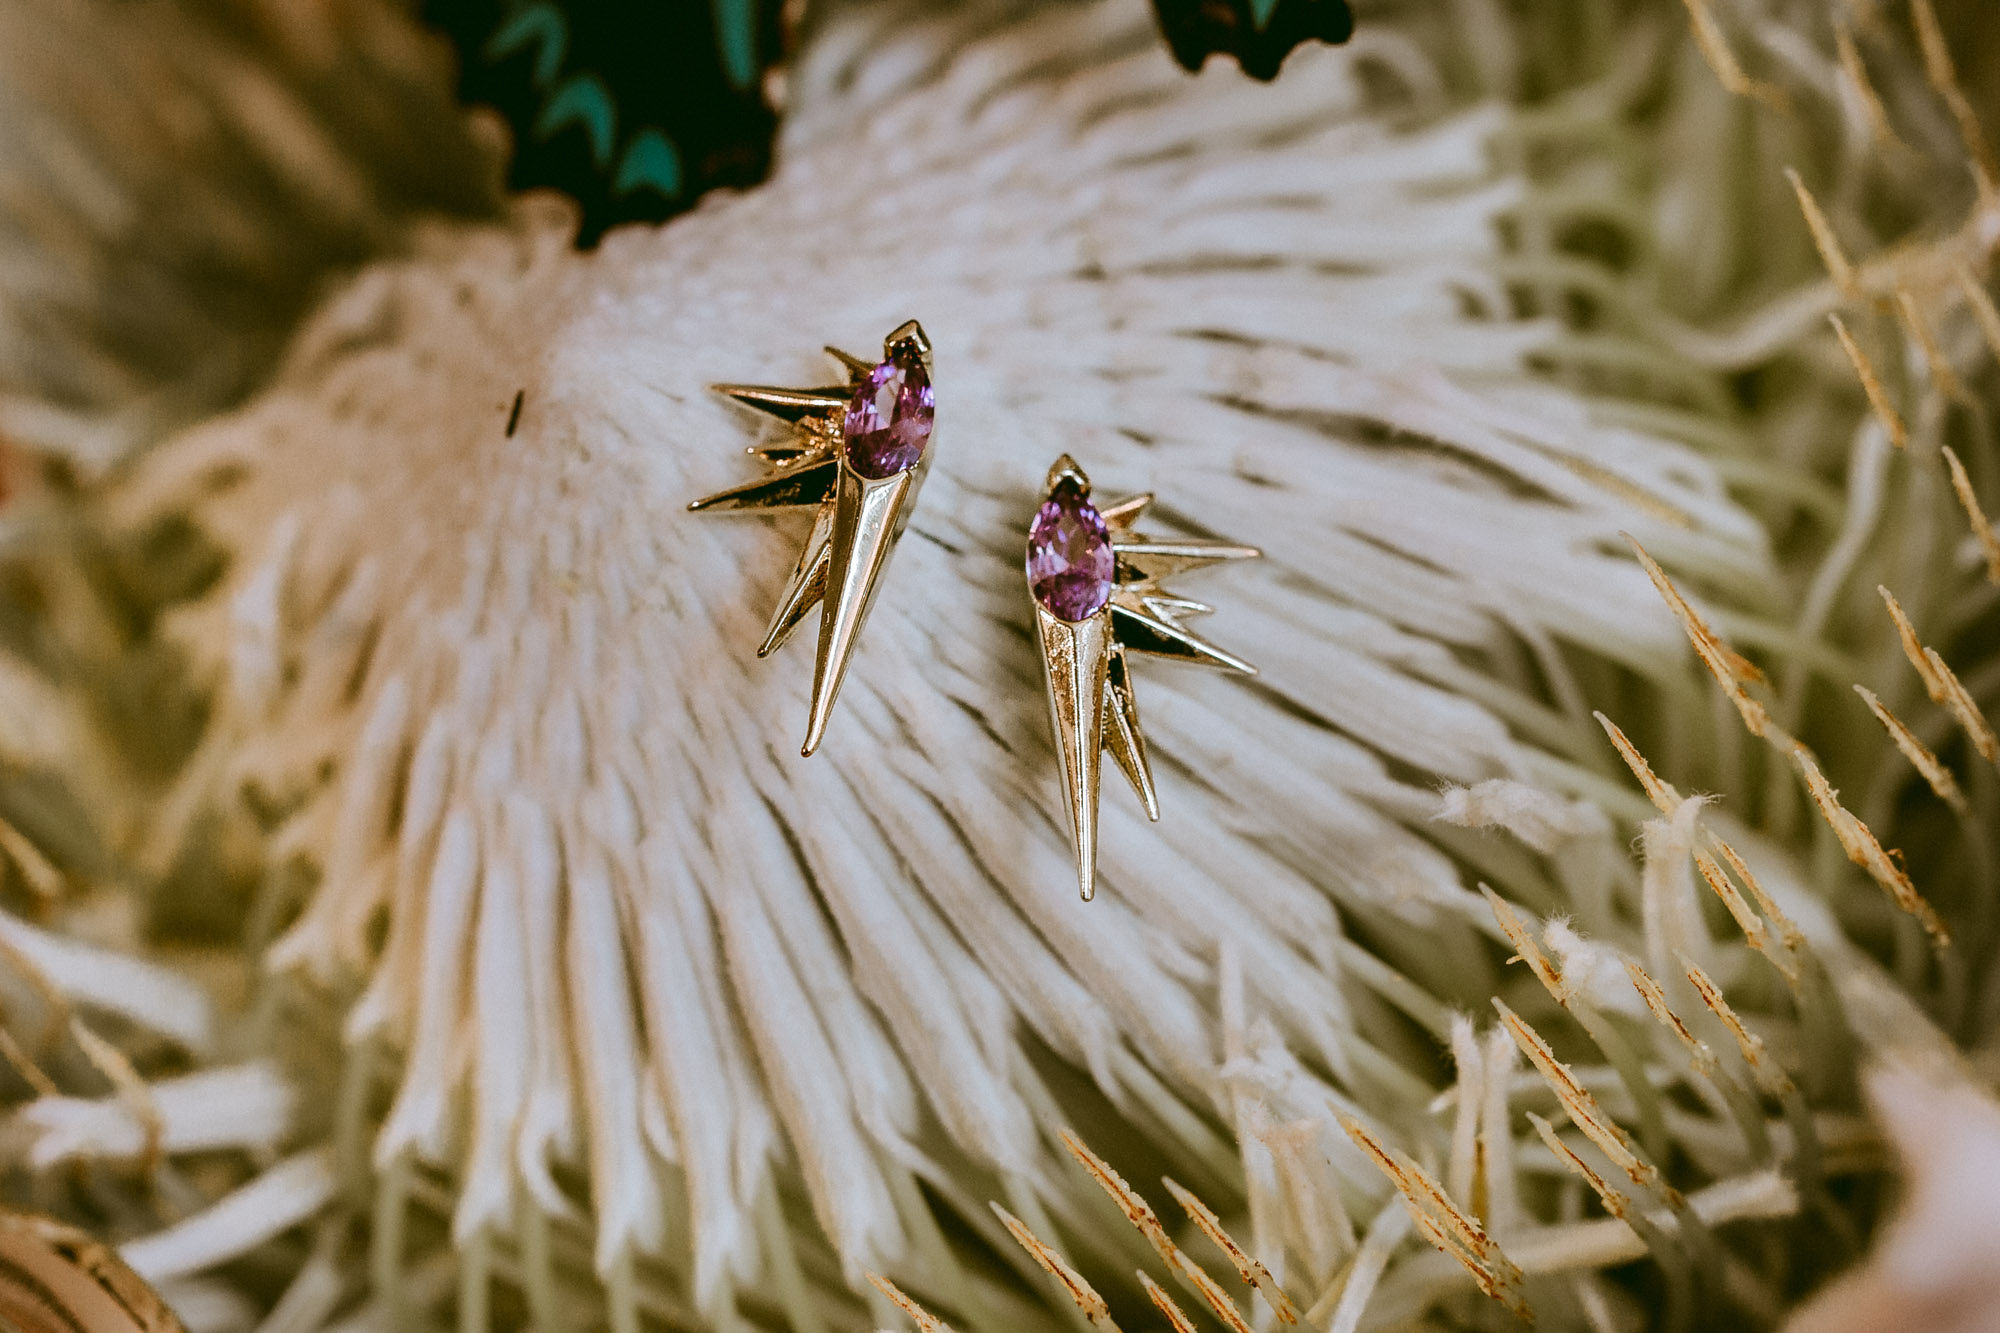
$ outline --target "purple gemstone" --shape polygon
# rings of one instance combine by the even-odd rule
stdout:
[[[845,450],[849,465],[863,477],[879,480],[905,472],[919,464],[931,436],[934,416],[934,392],[915,343],[904,342],[893,349],[889,358],[876,366],[854,392],[844,419]]]
[[[1048,611],[1065,622],[1076,623],[1089,619],[1108,603],[1114,589],[1115,559],[1111,538],[1105,521],[1075,480],[1065,476],[1057,482],[1033,519],[1027,546],[1027,574],[1034,597]]]

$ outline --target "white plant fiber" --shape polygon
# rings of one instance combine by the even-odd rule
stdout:
[[[1529,189],[1490,152],[1498,111],[1446,108],[1414,47],[1388,26],[1341,50],[1303,51],[1269,88],[1218,67],[1190,80],[1155,49],[1142,4],[1116,0],[1022,14],[887,6],[840,9],[796,68],[775,178],[579,256],[562,209],[526,199],[504,227],[433,229],[414,258],[369,269],[306,326],[276,380],[250,407],[159,446],[116,499],[122,517],[185,509],[233,555],[227,579],[174,626],[217,683],[217,709],[173,811],[232,805],[246,789],[296,807],[277,844],[317,865],[320,885],[270,961],[359,992],[347,1035],[396,1052],[394,1102],[372,1148],[378,1169],[424,1161],[456,1182],[455,1235],[511,1234],[523,1207],[573,1215],[575,1167],[588,1181],[597,1270],[616,1279],[634,1254],[660,1256],[708,1311],[780,1260],[769,1198],[805,1199],[847,1274],[887,1266],[972,1309],[981,1297],[946,1265],[914,1180],[989,1236],[988,1195],[1085,1231],[1098,1203],[1052,1139],[1064,1118],[1134,1126],[1188,1173],[1248,1195],[1263,1247],[1345,1262],[1357,1239],[1316,1240],[1279,1204],[1248,1120],[1279,1087],[1378,1273],[1396,1236],[1386,1181],[1332,1128],[1328,1103],[1391,1119],[1424,1105],[1395,1006],[1436,1018],[1357,948],[1465,953],[1495,927],[1438,815],[1444,783],[1523,810],[1535,840],[1612,847],[1610,828],[1568,812],[1607,757],[1569,669],[1578,656],[1664,682],[1685,679],[1686,647],[1620,537],[1753,601],[1770,570],[1762,532],[1695,448],[1614,422],[1527,368],[1557,326],[1507,317],[1497,226]],[[1154,490],[1157,519],[1258,543],[1267,559],[1186,581],[1220,608],[1207,631],[1263,667],[1254,684],[1148,662],[1138,681],[1165,814],[1156,827],[1107,779],[1100,896],[1077,902],[1021,568],[1023,534],[1048,462],[1070,451],[1105,495]],[[803,528],[685,514],[688,499],[746,478],[757,427],[705,386],[822,379],[822,341],[859,351],[914,316],[937,346],[937,454],[819,757],[799,760],[811,651],[801,642],[762,664],[750,655]]]

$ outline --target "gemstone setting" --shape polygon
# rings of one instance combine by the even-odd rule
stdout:
[[[1080,623],[1097,614],[1109,602],[1115,587],[1116,558],[1107,524],[1079,480],[1066,474],[1057,480],[1037,512],[1029,533],[1026,563],[1028,581],[1036,601],[1051,614],[1067,623]]]
[[[918,345],[908,340],[894,345],[886,359],[874,367],[856,387],[843,419],[844,449],[847,464],[862,477],[879,481],[909,471],[922,461],[934,424],[934,391]]]

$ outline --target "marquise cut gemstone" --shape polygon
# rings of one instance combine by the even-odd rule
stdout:
[[[845,452],[850,466],[862,476],[876,481],[908,471],[920,462],[933,430],[934,391],[916,345],[905,342],[893,349],[889,358],[878,364],[856,388],[844,418]]]
[[[1033,595],[1044,608],[1063,621],[1076,624],[1092,617],[1110,601],[1115,581],[1115,556],[1109,530],[1102,516],[1075,480],[1066,476],[1058,481],[1038,510],[1030,530],[1027,551],[1027,574]]]

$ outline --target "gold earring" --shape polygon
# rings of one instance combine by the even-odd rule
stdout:
[[[1026,571],[1037,623],[1059,765],[1070,814],[1081,897],[1088,901],[1094,895],[1100,755],[1107,748],[1138,794],[1150,819],[1159,819],[1158,803],[1129,674],[1127,653],[1140,653],[1255,675],[1255,667],[1192,634],[1181,620],[1213,609],[1173,595],[1159,585],[1159,579],[1217,562],[1259,557],[1257,548],[1217,541],[1155,541],[1131,530],[1153,496],[1139,495],[1099,509],[1091,500],[1089,478],[1066,454],[1051,467],[1046,480],[1047,495],[1034,517],[1027,543]]]
[[[816,603],[822,607],[812,696],[803,756],[817,750],[888,558],[908,521],[929,462],[934,419],[931,346],[920,325],[912,319],[885,338],[882,361],[872,365],[831,347],[827,349],[848,371],[848,385],[806,389],[717,384],[716,391],[793,426],[790,440],[749,450],[771,468],[762,478],[690,503],[691,511],[738,512],[815,508],[813,527],[756,655],[764,658],[779,648]]]

